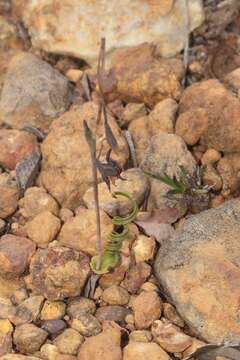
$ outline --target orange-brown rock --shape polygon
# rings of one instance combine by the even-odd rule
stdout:
[[[123,360],[146,360],[150,359],[159,360],[170,360],[169,356],[159,345],[155,343],[137,342],[132,341],[124,348],[123,355]]]
[[[58,215],[59,211],[59,207],[57,202],[56,201],[51,195],[47,193],[45,189],[41,187],[31,187],[26,190],[26,191],[23,198],[19,201],[20,209],[21,214],[26,218],[31,219],[38,215],[39,214],[45,211],[49,211],[54,215]]]
[[[149,328],[155,320],[159,319],[161,315],[162,311],[162,304],[161,300],[155,291],[146,291],[148,292],[143,291],[135,298],[133,302],[133,306],[135,325],[137,329],[145,329]]]
[[[186,144],[190,145],[194,145],[198,142],[202,135],[206,133],[208,129],[209,121],[207,110],[200,107],[198,108],[191,109],[179,115],[176,125],[176,134],[182,137],[186,143]]]
[[[29,155],[38,147],[36,139],[33,135],[23,131],[7,129],[0,129],[0,165],[7,169],[14,170],[18,162],[19,162]]]
[[[133,200],[135,200],[138,205],[141,206],[149,189],[149,182],[147,177],[140,169],[136,168],[131,168],[121,173],[121,179],[117,179],[115,183],[111,187],[111,191],[110,193],[105,183],[99,184],[99,207],[111,216],[115,216],[118,215],[123,216],[128,215],[132,210],[132,202],[128,199],[122,196],[113,197],[111,193],[118,192],[124,192],[130,194]],[[86,206],[91,209],[95,207],[94,196],[93,188],[89,188],[84,195],[83,199]]]
[[[1,237],[0,242],[0,271],[2,276],[6,278],[15,278],[21,276],[27,268],[29,264],[30,260],[34,253],[36,248],[34,243],[30,240],[26,238],[14,236],[14,235],[9,234]]]
[[[97,139],[97,153],[103,143],[102,157],[104,157],[109,148],[106,142],[102,142],[104,136],[104,131],[103,120],[97,125],[96,118],[97,120],[98,106],[93,102],[87,102],[80,106],[75,106],[55,121],[53,122],[49,133],[42,145],[43,162],[40,179],[43,185],[58,202],[70,209],[76,209],[82,202],[82,198],[85,192],[92,184],[92,178],[90,154],[88,145],[85,139],[83,127],[83,121],[87,120],[89,126],[96,135]],[[118,151],[110,155],[119,162],[119,166],[123,166],[127,161],[129,154],[127,143],[121,131],[113,117],[109,116],[109,124],[118,142]]]
[[[154,337],[156,342],[166,351],[172,353],[180,353],[187,349],[187,348],[191,346],[192,342],[192,338],[184,333],[176,326],[167,321],[156,320],[152,325],[152,333]]]
[[[155,272],[164,289],[179,313],[192,330],[207,342],[220,343],[228,341],[237,342],[240,337],[240,325],[238,313],[238,301],[240,294],[239,286],[240,276],[238,261],[240,254],[239,232],[240,228],[240,201],[236,199],[227,202],[215,209],[205,211],[186,220],[182,226],[175,235],[162,245],[155,262]]]
[[[44,211],[36,216],[26,224],[27,233],[29,238],[35,242],[38,246],[43,248],[47,247],[50,242],[54,240],[61,227],[61,223],[60,220],[49,211]]]
[[[0,195],[1,193],[0,200],[0,218],[4,219],[13,214],[17,208],[18,207],[19,191],[15,180],[11,178],[10,174],[5,173],[1,173],[3,174],[0,174]]]
[[[92,256],[96,254],[96,217],[95,210],[91,209],[81,208],[76,216],[69,219],[63,226],[59,234],[58,239],[60,244],[79,251],[82,251]],[[102,239],[104,244],[106,243],[109,234],[112,230],[113,226],[111,220],[105,212],[101,210],[100,214],[101,222]]]
[[[8,319],[0,319],[0,356],[3,356],[4,354],[12,352],[12,337],[13,327],[11,323]]]
[[[121,335],[121,329],[118,325],[113,322],[105,322],[103,326],[103,332],[95,336],[88,338],[80,348],[78,355],[78,360],[99,360],[99,354],[106,360],[122,360],[122,354],[120,345]]]
[[[67,297],[72,297],[80,295],[80,293],[85,283],[89,273],[89,260],[85,255],[81,255],[71,249],[60,247],[53,247],[41,250],[38,250],[32,259],[30,266],[30,276],[28,280],[28,287],[32,289],[34,293],[43,295],[48,299],[53,301],[56,300],[61,300]]]
[[[122,286],[126,288],[131,294],[134,294],[138,292],[138,291],[149,276],[150,276],[151,272],[151,266],[144,262],[141,262],[131,267],[127,273],[122,283]]]
[[[180,103],[180,113],[176,125],[177,133],[181,135],[188,144],[191,145],[200,139],[203,144],[216,150],[226,152],[235,152],[240,151],[240,101],[217,80],[211,79],[190,85],[183,93]]]
[[[234,193],[238,191],[240,186],[240,180],[239,176],[240,166],[240,157],[239,153],[231,153],[229,154],[225,154],[225,156],[218,162],[217,169],[219,173],[221,176],[223,183],[223,191],[229,191],[232,193]]]
[[[180,83],[181,78],[183,74],[182,62],[177,59],[166,59],[156,56],[156,47],[146,43],[135,47],[118,49],[113,53],[111,60],[111,68],[105,79],[105,88],[109,94],[110,99],[119,98],[128,102],[143,102],[151,107],[162,100],[170,97],[179,101],[182,90]]]
[[[174,129],[175,119],[178,106],[175,100],[167,98],[157,103],[153,110],[147,115],[137,118],[131,122],[129,126],[129,130],[133,138],[135,147],[137,160],[141,161],[147,148],[151,142],[151,138],[155,135],[159,134],[159,132],[173,133]]]

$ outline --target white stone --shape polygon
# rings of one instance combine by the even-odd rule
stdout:
[[[106,0],[32,0],[22,0],[21,7],[18,0],[18,5],[21,11],[25,25],[28,29],[34,46],[49,52],[71,55],[82,58],[91,63],[95,61],[98,55],[101,37],[106,37],[107,51],[124,46],[135,46],[145,42],[152,42],[159,45],[159,51],[162,56],[173,56],[183,48],[186,37],[185,24],[185,0]],[[191,31],[203,23],[204,17],[202,0],[190,0],[189,5],[190,29]]]

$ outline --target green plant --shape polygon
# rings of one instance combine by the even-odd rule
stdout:
[[[112,222],[114,227],[113,231],[109,234],[107,242],[102,255],[100,257],[100,262],[98,255],[93,257],[90,264],[93,271],[98,274],[103,274],[109,271],[115,267],[118,263],[120,258],[119,253],[121,249],[123,240],[127,238],[128,232],[128,226],[136,217],[138,213],[139,209],[137,204],[128,193],[124,192],[114,192],[113,195],[115,197],[121,196],[125,197],[131,201],[132,205],[132,212],[128,215],[124,217],[118,216],[113,217]],[[97,268],[98,261],[101,265]]]
[[[186,201],[187,205],[193,212],[197,212],[202,210],[208,207],[210,196],[209,198],[209,193],[212,187],[208,185],[204,185],[203,182],[204,167],[197,166],[195,171],[191,175],[183,166],[179,166],[179,171],[178,178],[175,176],[171,178],[171,177],[166,174],[162,176],[146,172],[147,175],[164,183],[171,188],[167,194],[168,198],[178,194],[182,194],[185,201]]]
[[[204,172],[204,167],[197,166],[195,173],[191,174],[182,166],[180,166],[179,181],[176,176],[171,177],[166,174],[163,176],[152,174],[148,172],[145,172],[147,175],[164,183],[168,185],[172,188],[169,192],[169,194],[189,193],[190,195],[207,193],[210,191],[211,187],[207,185],[203,185],[202,181]]]

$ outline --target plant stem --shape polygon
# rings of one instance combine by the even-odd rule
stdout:
[[[94,200],[95,207],[96,221],[96,239],[97,261],[96,266],[97,270],[99,270],[101,261],[102,251],[101,230],[100,214],[99,203],[98,181],[97,176],[96,155],[96,154],[95,150],[91,148],[91,152],[92,172],[93,180]]]

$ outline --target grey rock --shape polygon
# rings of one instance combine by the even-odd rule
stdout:
[[[48,128],[52,120],[66,110],[70,102],[70,93],[68,80],[56,70],[51,67],[50,65],[34,55],[27,53],[20,53],[13,58],[10,62],[2,90],[0,102],[0,120],[15,128],[20,128],[28,124],[44,129]]]
[[[120,324],[124,324],[126,316],[132,313],[133,312],[129,309],[125,307],[117,305],[110,305],[108,306],[101,307],[97,310],[96,315],[97,319],[101,322],[104,322],[105,320],[114,321]]]

